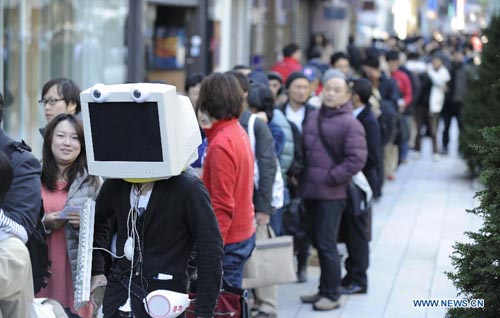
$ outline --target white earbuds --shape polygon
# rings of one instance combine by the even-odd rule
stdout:
[[[134,240],[132,237],[128,237],[124,245],[124,254],[126,258],[130,261],[134,260],[133,259],[134,253]]]

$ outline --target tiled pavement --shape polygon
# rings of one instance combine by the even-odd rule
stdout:
[[[302,284],[287,284],[279,287],[279,318],[444,318],[446,308],[415,308],[412,299],[460,299],[455,288],[443,272],[452,270],[451,262],[449,257],[453,250],[452,246],[455,241],[466,241],[463,231],[479,229],[482,220],[465,211],[477,205],[474,195],[481,187],[467,178],[466,167],[455,151],[437,161],[433,161],[430,151],[430,140],[424,140],[422,158],[418,160],[411,160],[399,168],[396,181],[385,183],[383,199],[374,205],[373,226],[373,239],[370,245],[369,291],[367,295],[346,296],[341,298],[342,305],[340,309],[327,312],[314,312],[311,305],[300,304],[300,295],[316,292],[319,275],[319,267],[309,266],[309,281]],[[456,132],[451,145],[456,150]],[[339,245],[341,251],[345,246]]]

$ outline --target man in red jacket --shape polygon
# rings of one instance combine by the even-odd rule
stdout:
[[[283,82],[285,82],[290,74],[294,72],[299,72],[302,70],[302,66],[300,62],[302,57],[302,53],[299,46],[294,43],[292,43],[284,47],[283,52],[283,60],[277,63],[273,66],[271,70],[279,73],[282,77]]]
[[[395,79],[402,97],[398,102],[399,111],[402,115],[401,124],[402,131],[410,131],[410,107],[413,101],[413,92],[411,78],[404,72],[400,68],[401,65],[399,53],[395,51],[391,51],[386,54],[386,60],[388,64],[391,77]],[[407,134],[403,134],[403,138],[401,138],[399,145],[399,160],[405,163],[408,152],[409,146],[409,137]]]

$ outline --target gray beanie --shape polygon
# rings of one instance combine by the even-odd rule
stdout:
[[[344,80],[346,80],[346,76],[340,70],[331,68],[332,69],[328,69],[324,74],[322,78],[322,83],[323,85],[329,80],[333,78],[340,78]]]

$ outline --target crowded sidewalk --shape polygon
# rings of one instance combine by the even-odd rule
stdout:
[[[311,305],[300,303],[300,295],[314,293],[317,289],[320,267],[308,266],[309,279],[306,283],[281,285],[279,289],[279,317],[320,318],[443,318],[447,308],[415,307],[413,300],[442,299],[462,299],[444,272],[452,270],[450,255],[455,251],[452,246],[457,241],[467,241],[463,231],[477,231],[481,224],[481,219],[465,211],[478,205],[473,195],[481,188],[477,181],[471,181],[467,176],[467,167],[457,154],[457,129],[453,124],[450,145],[450,154],[435,161],[432,157],[430,139],[423,139],[421,159],[410,159],[409,162],[400,166],[395,180],[384,185],[384,195],[374,206],[372,230],[372,240],[370,246],[370,266],[368,272],[368,293],[364,295],[343,296],[341,300],[342,306],[337,310],[322,313],[313,310]],[[340,253],[345,255],[345,247],[341,243],[339,247]]]

